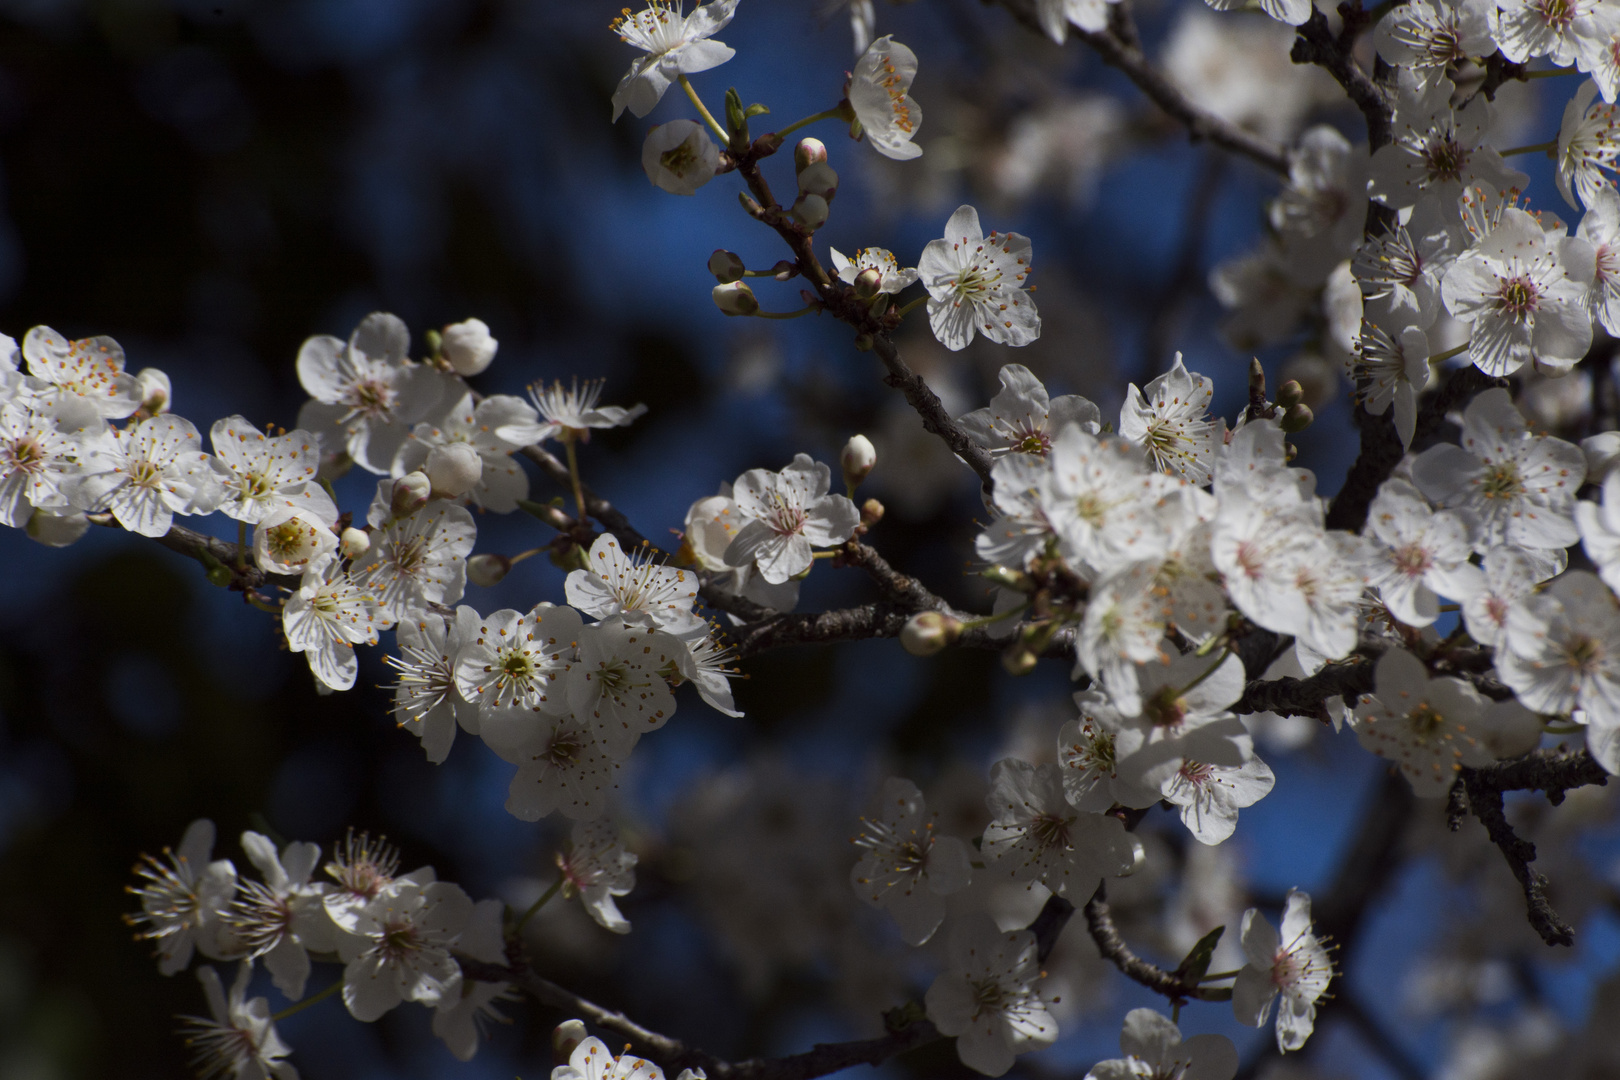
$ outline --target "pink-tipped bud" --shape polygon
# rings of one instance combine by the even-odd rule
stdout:
[[[168,412],[172,401],[172,393],[171,382],[167,374],[157,368],[144,368],[136,375],[137,391],[141,397],[140,416],[145,417],[157,416]]]
[[[457,498],[475,489],[482,482],[483,460],[469,443],[455,442],[433,447],[429,452],[423,467],[432,485],[434,494],[448,498]]]
[[[883,278],[882,273],[878,269],[869,267],[858,272],[852,285],[855,295],[861,299],[868,300],[877,295],[881,289]]]
[[[343,556],[352,560],[363,556],[369,551],[371,544],[368,532],[351,526],[343,530],[340,539],[340,548]]]
[[[505,556],[485,553],[469,557],[466,564],[467,580],[478,587],[491,587],[503,580],[512,567],[512,561]]]
[[[829,209],[826,199],[818,195],[806,194],[799,197],[792,209],[792,216],[808,229],[813,230],[820,228],[827,220]]]
[[[588,1036],[584,1023],[577,1019],[571,1019],[559,1025],[554,1029],[551,1040],[554,1059],[558,1065],[567,1065],[573,1052]]]
[[[819,139],[807,137],[800,140],[795,149],[794,156],[796,172],[801,172],[812,165],[825,162],[828,156],[826,147]]]
[[[742,259],[734,253],[723,249],[718,249],[711,255],[707,265],[709,270],[722,285],[740,280],[746,268]]]
[[[876,460],[876,449],[868,438],[861,434],[856,434],[847,441],[841,453],[840,461],[845,482],[848,488],[852,490],[865,480],[875,466]]]
[[[819,195],[830,202],[835,196],[839,183],[838,174],[829,164],[824,161],[805,168],[798,176],[799,191],[803,194],[814,194]]]
[[[498,350],[498,342],[490,333],[490,328],[481,320],[472,318],[445,327],[442,333],[440,345],[440,354],[457,374],[468,377],[481,373],[490,366]]]
[[[746,316],[753,315],[759,311],[759,303],[748,285],[740,280],[715,286],[711,295],[716,305],[722,313],[728,316]]]
[[[900,631],[900,642],[907,652],[915,656],[925,657],[939,652],[959,638],[962,630],[961,623],[953,617],[937,611],[929,611],[913,616]]]
[[[392,515],[397,518],[409,516],[422,508],[429,500],[432,490],[432,484],[428,476],[419,470],[405,475],[394,482],[391,495],[390,510]]]
[[[860,507],[861,523],[869,528],[880,522],[884,516],[886,511],[882,503],[874,498],[867,498]]]

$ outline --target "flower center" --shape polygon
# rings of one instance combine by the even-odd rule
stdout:
[[[1408,712],[1406,718],[1409,730],[1413,737],[1423,743],[1431,742],[1441,731],[1444,725],[1444,716],[1429,703],[1423,702]]]
[[[1539,289],[1535,283],[1523,274],[1501,281],[1495,303],[1496,310],[1522,321],[1525,317],[1535,312],[1539,298]]]
[[[1507,499],[1518,498],[1526,492],[1516,464],[1512,462],[1505,462],[1491,468],[1484,477],[1481,486],[1482,493],[1486,499]]]
[[[1430,182],[1459,180],[1469,161],[1470,151],[1457,141],[1454,134],[1448,133],[1426,143],[1423,156]]]
[[[1071,846],[1069,834],[1070,819],[1048,814],[1042,814],[1035,817],[1028,828],[1029,834],[1042,849],[1067,849]]]

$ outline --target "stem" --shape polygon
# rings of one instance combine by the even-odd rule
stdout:
[[[1444,352],[1432,355],[1428,358],[1428,363],[1432,366],[1461,353],[1466,350],[1471,342],[1464,342],[1464,343]]]
[[[995,614],[961,622],[961,629],[966,630],[986,625],[1020,615],[1029,608],[1029,601],[1025,603]]]
[[[812,553],[812,559],[828,559],[833,558],[843,553],[843,548],[832,550],[816,551]]]
[[[512,933],[514,937],[520,934],[527,921],[541,909],[561,888],[566,878],[560,876],[557,881],[542,894],[523,914],[514,925]]]
[[[1224,649],[1211,666],[1186,686],[1181,689],[1177,696],[1183,696],[1206,680],[1218,670],[1232,652],[1230,646]]]
[[[323,990],[272,1015],[271,1020],[277,1022],[281,1021],[339,992],[344,984],[344,980],[340,977]]]
[[[842,109],[836,107],[803,118],[775,132],[777,136],[784,138],[791,133],[810,124],[821,120],[839,118],[843,115]]]
[[[701,99],[685,74],[679,74],[678,81],[705,121],[723,145],[730,144],[730,135],[724,127],[720,125]]]
[[[808,305],[804,308],[793,312],[782,313],[759,311],[753,313],[755,317],[781,320],[797,318],[816,311],[820,309],[820,305]]]
[[[273,604],[261,598],[258,594],[251,591],[244,591],[244,598],[250,605],[261,610],[279,617],[283,614],[283,608],[278,604]]]
[[[1236,977],[1241,973],[1241,969],[1205,975],[1198,981],[1202,982],[1212,982]]]
[[[550,549],[546,548],[535,548],[523,552],[517,555],[509,557],[508,561],[509,565],[514,565],[519,562]]]
[[[898,309],[897,315],[902,318],[916,308],[925,302],[929,297],[924,295],[910,302]]]
[[[1574,734],[1585,730],[1582,725],[1571,723],[1549,723],[1544,726],[1544,731],[1549,734],[1561,735],[1570,734]]]
[[[584,524],[588,519],[577,460],[574,438],[565,432],[563,440],[565,448],[568,468],[574,494],[578,508],[579,521]]]
[[[1544,143],[1529,145],[1507,149],[1499,152],[1502,157],[1531,153],[1545,152],[1550,154],[1556,151],[1558,145],[1556,140]],[[1563,74],[1563,72],[1555,72],[1555,74]]]

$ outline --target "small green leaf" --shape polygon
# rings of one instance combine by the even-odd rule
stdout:
[[[1225,925],[1217,927],[1199,940],[1192,948],[1177,968],[1175,974],[1185,982],[1197,982],[1206,974],[1210,965],[1213,953],[1224,933]]]
[[[763,104],[755,103],[750,105],[745,109],[743,114],[745,118],[752,118],[759,115],[770,113],[770,109]]]

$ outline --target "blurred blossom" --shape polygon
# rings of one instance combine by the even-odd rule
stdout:
[[[1312,108],[1342,103],[1342,94],[1327,73],[1308,65],[1294,65],[1288,55],[1295,33],[1293,28],[1260,15],[1212,12],[1202,7],[1187,6],[1172,29],[1163,51],[1162,67],[1193,100],[1216,115],[1279,142],[1291,142]]]

